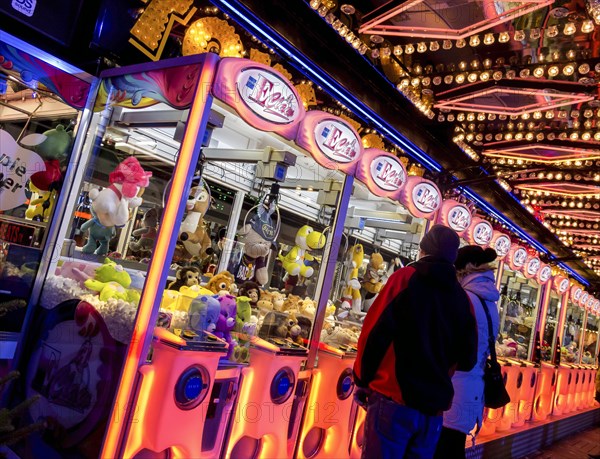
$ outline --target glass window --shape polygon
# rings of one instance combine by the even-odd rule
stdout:
[[[598,317],[588,313],[583,341],[583,353],[581,361],[585,364],[593,364],[597,363],[598,349],[598,336],[600,321]]]
[[[355,180],[353,192],[350,199],[343,239],[340,243],[340,247],[333,284],[329,296],[330,302],[321,336],[323,342],[334,347],[351,348],[356,346],[364,317],[391,274],[396,270],[417,259],[419,251],[419,242],[423,234],[425,226],[424,219],[413,217],[405,207],[394,200],[373,195],[363,183]]]
[[[570,363],[579,363],[581,338],[582,338],[584,310],[580,307],[569,301],[567,305],[566,317],[561,346],[561,357],[562,361]]]
[[[540,290],[539,286],[535,281],[528,279],[522,274],[505,266],[502,274],[500,306],[500,346],[497,346],[499,355],[509,357],[516,357],[520,359],[527,359],[530,354],[530,349],[534,341],[533,335],[537,316]]]
[[[548,361],[552,361],[553,357],[552,350],[556,343],[557,333],[557,325],[560,315],[562,299],[554,290],[551,290],[550,295],[546,318],[545,327],[542,339],[542,360]]]
[[[55,211],[55,204],[63,189],[63,182],[70,162],[73,145],[90,87],[88,83],[49,65],[22,51],[0,41],[0,54],[4,63],[0,68],[0,318],[0,332],[20,333]],[[0,352],[0,358],[12,358],[12,353]]]

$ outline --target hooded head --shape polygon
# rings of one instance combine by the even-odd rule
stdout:
[[[458,255],[454,264],[457,271],[465,270],[470,263],[475,268],[479,268],[492,262],[497,258],[497,254],[495,250],[491,248],[482,249],[482,247],[475,245],[463,246],[458,251]]]
[[[424,254],[452,263],[456,260],[458,250],[460,243],[459,237],[455,231],[443,225],[434,225],[421,241],[420,246],[421,249]]]

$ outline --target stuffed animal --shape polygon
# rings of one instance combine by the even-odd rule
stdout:
[[[64,261],[55,269],[55,275],[71,279],[79,283],[80,287],[83,287],[86,280],[94,277],[95,273],[95,269],[93,265],[87,263],[74,261]]]
[[[281,311],[291,313],[299,313],[302,301],[301,297],[291,294],[290,293],[284,301],[282,305]]]
[[[271,247],[278,235],[278,230],[274,225],[271,217],[277,208],[274,200],[268,205],[264,200],[256,208],[256,213],[250,220],[238,233],[240,241],[244,244],[242,259],[235,272],[236,282],[241,283],[245,281],[254,281],[260,285],[265,285],[268,281],[268,275],[267,262]]]
[[[288,330],[287,337],[296,343],[300,345],[305,345],[301,335],[302,330],[298,323],[298,319],[294,313],[290,313],[288,317]]]
[[[211,278],[205,287],[213,292],[213,293],[223,295],[228,295],[231,291],[232,285],[234,285],[234,278],[232,274],[227,271],[222,271]]]
[[[178,291],[183,286],[189,287],[200,284],[200,272],[198,268],[191,266],[187,266],[178,269],[176,273],[176,280],[167,286],[169,290],[174,290]]]
[[[238,295],[249,297],[250,305],[254,308],[256,308],[260,297],[260,289],[259,285],[254,282],[246,281],[239,288]]]
[[[149,179],[153,173],[143,170],[136,157],[130,156],[118,165],[113,172],[109,173],[109,180],[110,186],[100,191],[97,189],[90,190],[89,196],[92,203],[91,207],[95,213],[99,223],[105,227],[120,227],[125,225],[129,219],[129,209],[140,206],[143,200],[137,195],[149,185]]]
[[[217,298],[220,303],[220,314],[216,326],[214,334],[218,337],[225,340],[229,345],[227,359],[230,359],[233,353],[236,344],[231,335],[231,332],[234,328],[236,323],[237,309],[236,300],[234,296],[230,295],[221,295]]]
[[[251,315],[252,310],[250,300],[250,298],[246,296],[238,296],[236,299],[237,306],[235,331],[241,333],[253,335],[256,333],[255,324],[253,329],[251,321],[252,313]]]
[[[314,319],[316,311],[316,305],[315,301],[308,297],[306,297],[302,302],[300,305],[300,314],[301,314],[311,319]]]
[[[362,286],[369,293],[376,294],[380,292],[383,286],[383,282],[381,282],[381,277],[379,273],[381,269],[383,269],[384,262],[383,258],[381,254],[377,252],[371,254],[369,262],[367,266],[367,270],[365,274],[364,279]]]
[[[211,333],[216,331],[217,324],[221,310],[221,304],[215,296],[201,295],[192,301],[189,310],[188,323],[191,329],[195,331],[197,334],[202,335],[204,331]]]
[[[32,193],[29,203],[29,205],[25,213],[25,217],[27,220],[31,220],[47,222],[52,211],[56,198],[56,193],[54,190],[46,191],[35,186],[32,180],[30,181],[28,187]]]
[[[186,285],[179,287],[179,294],[176,300],[175,306],[175,310],[187,312],[188,311],[193,300],[199,296],[204,295],[213,295],[213,292],[199,285],[185,286]]]
[[[295,245],[284,257],[281,253],[277,256],[281,262],[284,269],[290,276],[295,276],[300,275],[306,278],[310,277],[314,274],[314,269],[305,263],[315,260],[315,257],[308,252],[312,250],[322,249],[325,244],[325,238],[323,234],[313,229],[312,227],[305,225],[300,228],[297,233],[295,239]]]
[[[205,188],[201,187],[193,187],[190,191],[186,206],[187,213],[179,228],[179,239],[182,243],[185,249],[190,255],[202,258],[212,253],[211,241],[206,224],[202,218],[210,207],[211,202],[209,193]]]
[[[66,130],[64,125],[59,124],[55,128],[42,133],[45,138],[40,144],[35,146],[35,151],[46,160],[55,160],[60,162],[64,160],[68,154],[73,137],[71,132]]]
[[[273,309],[278,311],[282,311],[283,307],[286,297],[284,294],[278,291],[274,291],[273,293],[272,291],[272,299]]]
[[[272,310],[273,308],[273,293],[267,290],[262,290],[260,293],[260,297],[258,302],[257,303],[257,307],[262,310]]]
[[[113,226],[107,227],[102,225],[99,221],[93,209],[91,211],[92,215],[91,219],[82,224],[80,229],[84,232],[88,232],[88,241],[82,248],[82,252],[88,254],[92,253],[103,256],[107,255],[109,250],[109,244],[111,240],[116,234],[116,230]]]
[[[133,231],[132,235],[139,238],[135,241],[130,242],[129,247],[132,251],[138,252],[144,250],[151,250],[154,244],[157,234],[157,227],[159,218],[158,211],[153,208],[146,211],[142,220],[142,228]]]
[[[362,244],[355,244],[348,252],[348,260],[349,268],[346,280],[346,287],[342,294],[342,307],[345,309],[350,309],[354,312],[361,312],[361,296],[360,289],[361,285],[358,279],[359,268],[361,267],[364,257],[364,252]]]
[[[129,288],[131,281],[129,274],[125,271],[123,267],[107,258],[102,265],[95,270],[95,275],[93,279],[87,279],[84,283],[88,289],[98,292],[100,301],[108,301],[109,298],[120,299],[137,304],[140,298],[140,292]]]

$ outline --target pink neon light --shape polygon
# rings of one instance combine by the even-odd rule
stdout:
[[[394,36],[406,36],[417,38],[460,39],[476,33],[493,27],[528,13],[552,4],[554,0],[539,0],[517,1],[498,0],[494,2],[485,1],[482,10],[487,13],[495,8],[495,4],[505,3],[509,6],[517,4],[505,12],[479,21],[461,29],[430,27],[424,27],[411,25],[405,26],[382,24],[386,21],[390,20],[402,13],[411,13],[410,9],[424,3],[428,8],[431,1],[423,0],[412,0],[404,3],[362,25],[358,32],[365,34],[376,34]],[[431,7],[431,13],[442,19]]]
[[[434,105],[437,108],[442,108],[460,111],[470,111],[492,113],[502,115],[521,115],[542,109],[546,110],[572,104],[585,102],[593,100],[594,96],[582,94],[571,94],[563,92],[547,92],[547,90],[525,89],[514,89],[502,87],[492,87],[444,100],[441,100]],[[513,107],[489,104],[477,103],[468,103],[462,101],[473,100],[480,98],[492,97],[497,94],[502,95],[517,95],[535,97],[541,100],[553,99],[552,101],[532,103]],[[450,91],[439,95],[449,94]],[[498,103],[502,102],[498,99]]]

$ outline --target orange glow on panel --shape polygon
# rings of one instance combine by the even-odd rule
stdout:
[[[114,405],[108,425],[104,444],[100,458],[113,458],[119,456],[119,442],[125,426],[124,420],[120,419],[120,414],[126,412],[134,390],[134,383],[140,362],[144,360],[146,356],[142,355],[144,340],[147,334],[153,330],[155,324],[149,324],[153,310],[154,300],[160,288],[160,278],[164,265],[157,260],[166,260],[171,236],[167,231],[160,231],[156,243],[153,256],[154,262],[150,264],[144,290],[139,306],[132,337],[125,361]],[[187,177],[190,171],[191,162],[197,138],[200,133],[203,114],[208,98],[206,92],[213,80],[214,72],[214,63],[207,59],[204,64],[190,113],[185,137],[182,143],[176,170],[174,174],[167,204],[163,213],[162,228],[175,228],[179,202],[184,190]]]

